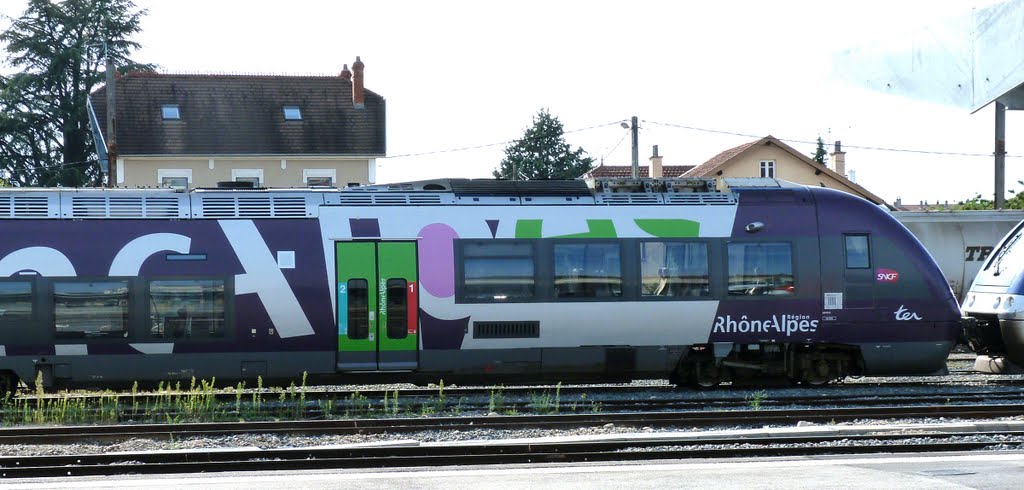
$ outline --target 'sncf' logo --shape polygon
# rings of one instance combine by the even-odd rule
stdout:
[[[899,272],[894,270],[888,269],[877,269],[875,272],[876,277],[876,281],[881,282],[893,283],[898,282],[899,278]]]

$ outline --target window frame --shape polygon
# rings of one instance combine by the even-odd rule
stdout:
[[[337,169],[311,168],[304,168],[302,172],[303,185],[311,187],[335,187],[337,184]],[[313,185],[309,183],[309,178],[329,178],[331,183],[326,186],[318,185]]]
[[[138,285],[136,277],[114,276],[77,276],[73,277],[58,277],[48,278],[46,289],[48,293],[46,299],[49,317],[47,323],[50,333],[56,344],[86,344],[108,342],[124,342],[133,341],[138,336],[135,327],[139,323],[136,308],[138,304]],[[85,336],[79,337],[61,336],[57,329],[57,308],[56,285],[61,284],[90,283],[101,283],[103,282],[123,282],[127,285],[125,325],[123,331],[125,335],[90,338]]]
[[[370,311],[375,311],[375,309],[370,307],[369,300],[370,282],[368,279],[360,277],[354,277],[348,279],[345,283],[348,301],[346,305],[347,319],[345,338],[349,340],[368,340],[372,332],[370,328],[368,316]],[[353,327],[352,318],[352,296],[351,294],[353,281],[364,283],[366,292],[365,301],[366,316],[365,335],[358,335],[361,333]],[[365,320],[360,315],[360,321]]]
[[[798,248],[794,242],[789,240],[766,239],[768,240],[732,240],[724,242],[723,251],[723,261],[724,265],[723,276],[723,290],[720,297],[723,300],[744,300],[769,298],[773,300],[783,300],[799,298],[802,293],[799,270]],[[730,262],[730,245],[771,245],[774,244],[783,244],[789,246],[790,258],[790,269],[792,276],[793,293],[789,294],[738,294],[734,295],[729,292],[731,275]]]
[[[697,238],[662,238],[653,237],[638,239],[635,256],[637,280],[634,288],[638,299],[642,301],[707,301],[720,299],[716,289],[716,283],[715,248],[715,244],[709,240]],[[704,245],[706,258],[706,272],[708,284],[707,294],[694,296],[675,296],[643,295],[643,288],[644,279],[643,272],[644,246],[648,243],[659,243],[670,244],[674,243],[695,244]]]
[[[632,261],[624,258],[629,257],[630,250],[626,246],[627,239],[581,238],[556,239],[543,240],[546,244],[545,248],[547,252],[546,256],[544,282],[543,286],[548,294],[544,300],[556,303],[583,302],[613,302],[630,301],[639,297],[634,292],[635,287],[630,279],[631,273],[636,274],[629,269]],[[598,245],[605,244],[615,245],[618,251],[619,259],[619,268],[620,292],[619,296],[587,297],[559,297],[555,284],[557,275],[556,266],[555,247],[559,245]],[[635,254],[639,254],[639,247],[635,247]]]
[[[191,186],[193,182],[193,173],[192,169],[172,168],[173,169],[161,168],[157,170],[156,183],[158,187],[164,187],[163,183],[163,179],[168,178],[184,178],[188,181],[186,187]]]
[[[540,272],[543,266],[543,258],[541,254],[540,239],[508,239],[456,238],[454,242],[455,270],[455,303],[460,304],[499,304],[522,303],[532,303],[545,301],[545,289]],[[466,298],[465,271],[465,247],[466,243],[529,245],[533,268],[533,292],[529,297],[519,298],[510,298],[506,301],[501,301],[470,298]]]
[[[760,160],[760,176],[763,178],[776,178],[777,173],[776,164],[776,160]]]
[[[861,270],[870,270],[872,267],[872,263],[871,242],[870,233],[843,233],[844,243],[844,269]],[[866,255],[867,261],[866,265],[860,266],[850,266],[849,241],[850,238],[864,238],[866,242]]]
[[[167,121],[174,121],[181,120],[181,112],[179,104],[161,104],[161,112],[162,120]]]
[[[283,105],[282,108],[283,117],[285,121],[303,121],[301,107],[297,105]]]
[[[235,296],[233,276],[215,276],[211,275],[195,276],[159,276],[144,276],[138,278],[141,283],[139,289],[145,304],[141,308],[141,318],[136,322],[138,330],[136,342],[161,343],[167,343],[171,342],[180,343],[184,342],[195,343],[222,342],[232,340],[235,336],[234,300]],[[223,335],[219,337],[154,337],[150,335],[153,307],[151,284],[158,281],[222,281],[224,285],[224,308]]]
[[[30,309],[28,317],[25,321],[26,325],[22,325],[18,320],[5,319],[4,316],[0,316],[0,330],[13,326],[28,328],[34,326],[40,313],[40,306],[37,301],[38,295],[38,287],[35,275],[17,275],[8,277],[0,277],[0,284],[15,283],[28,284],[29,288],[29,301]],[[9,331],[4,336],[9,337]]]
[[[250,181],[249,179],[257,179],[254,187],[265,187],[264,173],[264,169],[260,168],[231,168],[231,180],[235,182]]]

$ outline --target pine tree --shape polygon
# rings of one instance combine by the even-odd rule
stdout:
[[[824,142],[820,136],[817,139],[817,145],[815,153],[811,159],[825,167],[826,163],[827,153],[825,149]]]
[[[533,118],[532,126],[526,130],[522,138],[515,141],[505,148],[505,157],[493,174],[495,178],[510,180],[559,179],[575,179],[587,172],[592,166],[593,158],[585,156],[586,152],[581,147],[573,150],[564,138],[564,131],[562,123],[546,109],[541,109]]]
[[[0,43],[6,43],[5,61],[20,72],[7,77],[0,76],[0,170],[12,185],[79,186],[99,183],[99,170],[91,137],[86,104],[88,95],[103,79],[104,47],[121,70],[141,69],[152,70],[153,66],[137,64],[128,58],[129,53],[140,46],[130,37],[140,31],[140,20],[146,11],[137,9],[131,0],[28,0],[28,7],[20,18],[6,17],[11,26],[0,35]]]

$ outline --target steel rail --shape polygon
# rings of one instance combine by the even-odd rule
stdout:
[[[316,435],[410,433],[425,431],[491,429],[497,430],[548,429],[568,429],[608,425],[642,427],[700,427],[779,424],[792,424],[799,421],[824,423],[901,418],[930,418],[939,417],[973,419],[986,419],[1024,415],[1024,404],[980,405],[946,405],[883,407],[789,409],[614,413],[554,415],[406,418],[211,423],[115,425],[96,426],[22,427],[0,429],[0,444],[57,444],[87,441],[121,441],[136,438],[167,440],[189,437],[211,437],[242,434]]]
[[[398,467],[568,462],[625,461],[706,458],[720,459],[745,457],[963,451],[983,449],[995,446],[1020,448],[1024,443],[953,440],[970,436],[998,435],[1024,437],[1024,431],[1000,432],[945,432],[937,431],[912,434],[802,435],[759,437],[726,437],[697,439],[690,437],[666,437],[655,440],[617,440],[605,441],[522,443],[497,441],[493,444],[328,448],[303,448],[258,450],[248,449],[234,450],[100,454],[65,456],[22,456],[0,457],[0,478],[14,478],[131,474],[163,474],[176,473],[358,468],[394,468]],[[925,438],[929,442],[892,443]],[[838,445],[834,443],[853,441],[862,443]]]

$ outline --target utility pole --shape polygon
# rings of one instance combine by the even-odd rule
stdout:
[[[1005,205],[1005,157],[1006,153],[1005,144],[1005,116],[1006,106],[1000,102],[995,101],[995,146],[994,150],[995,164],[995,186],[994,209],[1003,209]]]
[[[116,93],[114,67],[114,62],[104,41],[104,49],[106,60],[106,113],[108,176],[108,187],[116,187],[117,181],[117,172],[116,168],[117,156],[116,117]]]
[[[631,118],[632,153],[632,179],[639,179],[639,158],[638,135],[638,119],[636,115]]]

